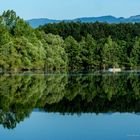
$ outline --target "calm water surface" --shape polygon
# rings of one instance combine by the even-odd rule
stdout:
[[[86,74],[6,74],[0,75],[0,139],[3,140],[74,140],[102,140],[106,139],[113,140],[140,140],[140,77],[139,73],[120,73],[116,74],[106,73],[100,74],[88,73]]]

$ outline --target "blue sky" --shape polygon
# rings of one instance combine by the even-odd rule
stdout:
[[[118,17],[128,17],[134,15],[140,15],[140,0],[0,0],[0,15],[4,10],[11,9],[12,9],[16,11],[19,16],[25,19],[38,18],[42,18],[61,19],[71,19],[79,17],[90,17],[95,16],[112,15]]]

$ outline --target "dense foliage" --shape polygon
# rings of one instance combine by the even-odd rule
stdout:
[[[98,68],[113,67],[134,68],[138,67],[140,64],[140,57],[139,59],[140,53],[140,24],[138,23],[122,23],[118,24],[98,23],[100,22],[92,23],[69,22],[71,23],[64,22],[60,22],[62,23],[47,24],[43,26],[40,26],[39,29],[41,31],[43,30],[46,34],[51,33],[56,35],[60,35],[65,41],[68,45],[67,41],[69,41],[71,45],[71,49],[69,44],[66,48],[66,51],[71,64],[68,66],[73,67],[73,62],[77,62],[76,63],[75,67],[92,68]],[[74,50],[75,54],[74,52],[70,50]]]
[[[40,30],[44,30],[46,34],[50,33],[54,34],[58,34],[64,38],[64,39],[68,37],[68,36],[72,36],[78,41],[79,41],[83,38],[81,37],[86,37],[88,33],[89,34],[92,35],[94,39],[98,41],[102,39],[106,38],[109,36],[111,36],[113,40],[121,40],[128,41],[134,39],[135,39],[136,36],[140,37],[140,24],[138,23],[122,23],[112,24],[96,22],[94,23],[90,23],[72,22],[62,22],[60,23],[55,23],[51,24],[51,23],[39,27]]]
[[[47,35],[37,31],[33,29],[23,20],[16,16],[16,13],[13,11],[6,11],[8,12],[4,12],[2,16],[0,16],[0,68],[6,70],[11,70],[18,71],[16,70],[41,69],[46,69],[44,68],[53,69],[58,69],[62,68],[65,69],[67,65],[67,56],[63,47],[64,42],[62,38],[60,36],[49,34]]]
[[[48,24],[38,28],[39,29],[34,29],[27,23],[22,19],[18,17],[14,11],[7,10],[0,17],[0,70],[10,70],[14,71],[25,70],[60,70],[87,69],[100,69],[112,67],[131,68],[135,68],[140,66],[140,24],[122,24],[124,23],[119,24],[95,23],[66,23],[64,22],[56,24]]]

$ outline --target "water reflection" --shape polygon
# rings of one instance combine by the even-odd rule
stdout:
[[[93,113],[99,114],[97,113],[120,112],[134,112],[139,114],[140,110],[140,77],[138,73],[130,73],[112,74],[107,73],[101,74],[96,75],[92,74],[57,74],[45,75],[41,74],[9,75],[0,75],[0,123],[6,128],[10,129],[16,127],[17,123],[21,122],[26,118],[30,116],[31,112],[36,108],[41,111],[52,112],[59,112],[62,114],[73,114],[77,113],[79,115],[82,113]]]

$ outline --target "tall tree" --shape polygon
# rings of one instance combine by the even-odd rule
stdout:
[[[68,64],[69,68],[74,69],[80,68],[81,66],[81,62],[82,64],[80,56],[81,49],[80,46],[76,40],[71,36],[69,36],[69,37],[65,39],[65,50],[68,56]]]
[[[136,67],[140,65],[140,38],[137,38],[136,36],[135,42],[131,51],[130,56],[130,60],[129,58],[130,62],[130,66],[132,67]]]
[[[64,48],[63,49],[64,43],[63,39],[58,35],[48,34],[47,34],[44,39],[45,39],[45,43],[44,46],[46,54],[46,59],[45,61],[46,69],[51,69],[55,70],[60,69],[66,69],[67,67],[67,55]]]
[[[109,66],[113,67],[117,67],[119,65],[118,62],[118,49],[117,51],[118,44],[112,40],[113,39],[109,36],[107,39],[106,43],[104,45],[102,52],[102,56],[104,67],[106,66],[109,67]]]

